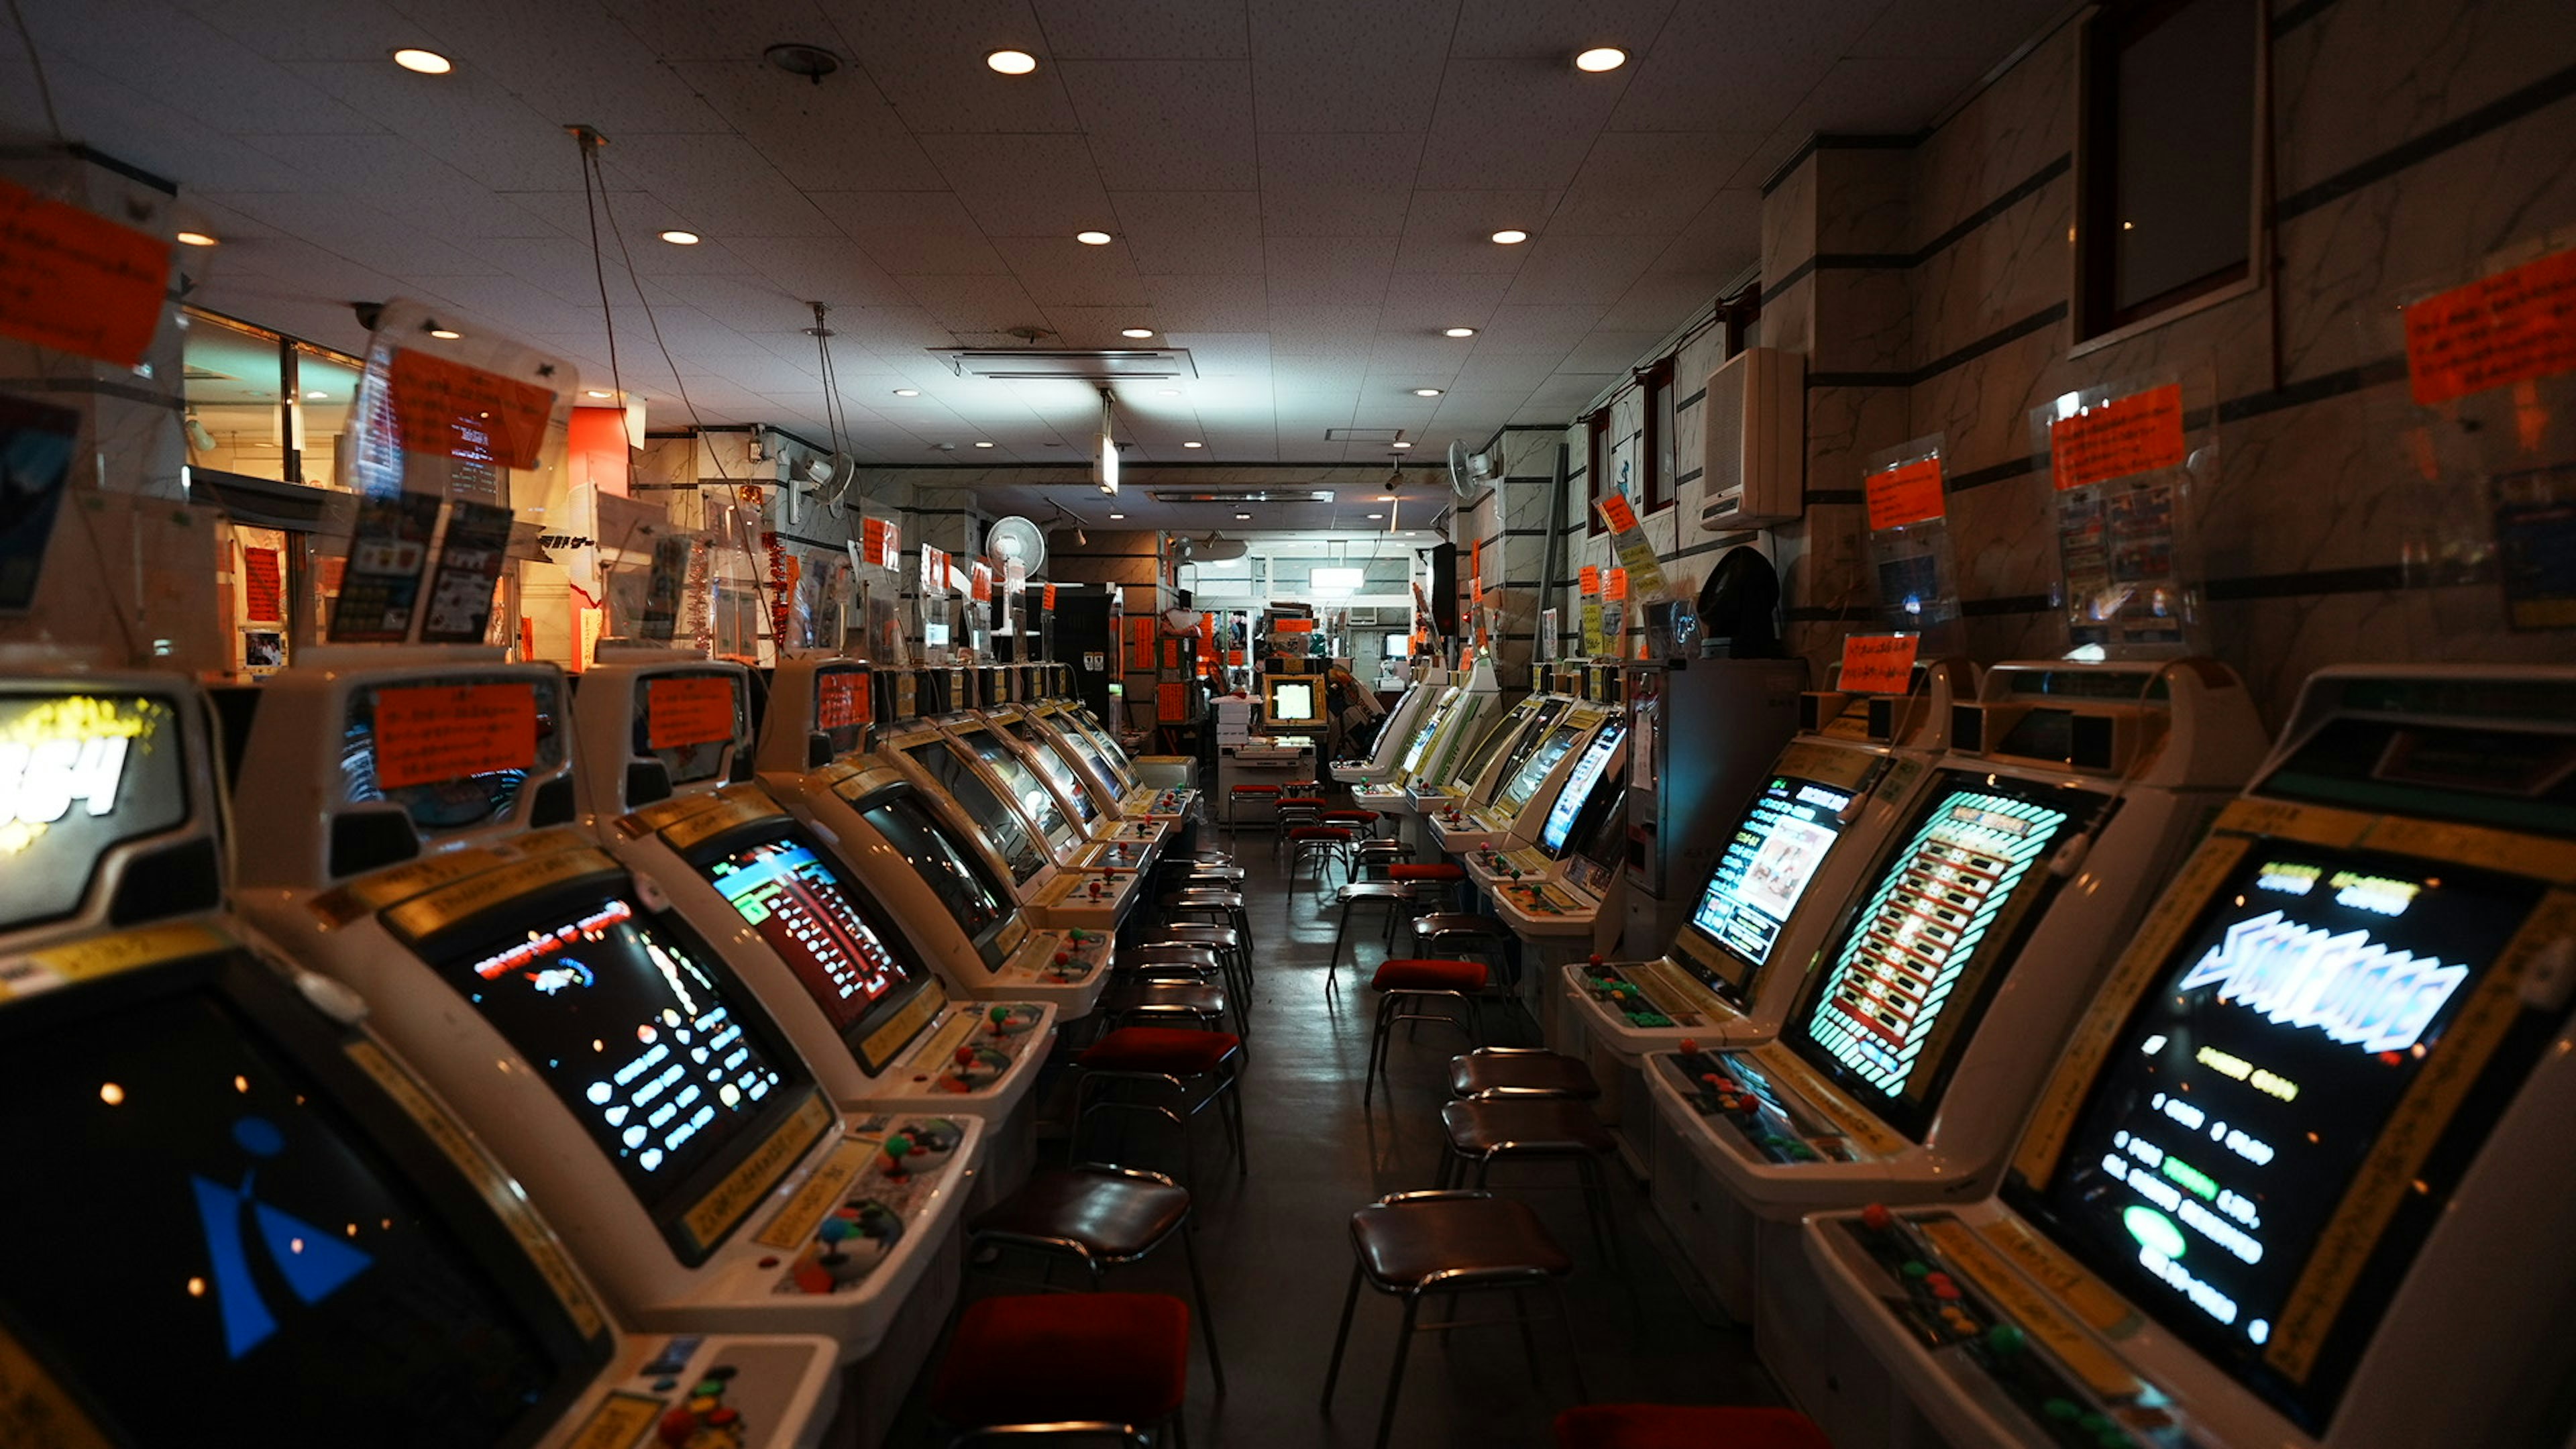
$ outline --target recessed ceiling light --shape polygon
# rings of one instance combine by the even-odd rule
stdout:
[[[1376,501],[1387,502],[1391,502],[1396,500],[1396,495],[1388,494],[1390,495],[1379,495]]]
[[[1127,515],[1117,512],[1112,512],[1106,516],[1112,520],[1124,520]]]
[[[217,239],[211,235],[200,231],[183,230],[176,233],[174,239],[181,244],[197,247],[211,247],[218,244]]]
[[[1444,329],[1444,336],[1455,339],[1460,338],[1467,338],[1476,335],[1476,329],[1471,327],[1460,326]]]
[[[461,334],[454,330],[441,327],[433,327],[427,330],[429,336],[443,340],[456,340],[460,338]]]
[[[1174,388],[1158,389],[1160,395],[1167,396],[1181,396],[1181,390]]]
[[[1574,63],[1579,70],[1591,73],[1602,73],[1617,69],[1627,61],[1629,55],[1618,47],[1604,46],[1584,50],[1575,57]]]
[[[1120,335],[1132,339],[1143,339],[1152,337],[1154,334],[1152,329],[1139,327],[1123,328]]]
[[[1239,521],[1248,521],[1252,518],[1252,514],[1239,512],[1233,516]]]
[[[1182,446],[1187,449],[1199,449],[1204,446],[1202,442],[1198,441],[1185,441]]]
[[[452,61],[437,52],[419,48],[401,48],[391,52],[394,63],[407,70],[428,75],[443,75],[453,71]]]
[[[328,392],[321,390],[309,390],[304,393],[305,400],[325,400],[328,396]]]
[[[898,388],[893,390],[893,395],[900,397],[919,397],[919,390],[911,388]]]
[[[1443,395],[1443,389],[1426,387],[1412,390],[1415,396],[1428,398]]]
[[[1087,245],[1106,245],[1115,240],[1111,234],[1101,230],[1086,230],[1076,233],[1076,240]]]
[[[1371,512],[1366,515],[1367,519],[1374,520],[1383,519],[1385,515],[1379,512]]]
[[[590,389],[586,391],[588,397],[603,400],[612,398],[613,394],[609,391],[594,389]]]
[[[979,449],[990,449],[996,446],[993,442],[987,441],[977,441],[973,446]]]
[[[702,238],[696,233],[680,229],[672,229],[659,232],[660,239],[671,244],[685,246],[698,244]]]
[[[1409,450],[1414,446],[1411,442],[1405,441],[1395,441],[1390,443],[1390,447],[1395,450]]]
[[[988,67],[998,73],[1009,75],[1025,75],[1033,72],[1037,67],[1037,60],[1032,54],[1014,49],[999,49],[987,54],[985,59]]]
[[[1526,242],[1529,234],[1524,230],[1507,228],[1492,233],[1491,238],[1492,242],[1502,245],[1512,245]]]

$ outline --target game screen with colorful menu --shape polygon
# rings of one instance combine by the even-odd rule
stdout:
[[[1844,933],[1790,1017],[1787,1042],[1897,1129],[1917,1138],[1927,1129],[1956,1058],[1971,1036],[2026,927],[2055,880],[2045,868],[2047,856],[2074,820],[2089,817],[2100,797],[2079,789],[2039,785],[1980,772],[1950,771],[1932,783],[1923,805],[1899,832]]]
[[[2364,1324],[2378,1316],[2493,1112],[2456,1119],[2434,1160],[2451,1166],[2414,1183],[2380,1241],[2357,1252],[2359,1276],[2339,1314],[2298,1305],[2313,1252],[2370,1154],[2428,1068],[2440,1062],[2458,1014],[2535,904],[2539,887],[2407,858],[2258,840],[2120,1029],[2070,1133],[2053,1180],[2029,1205],[2065,1245],[2161,1323],[2314,1427],[2330,1412],[2350,1356],[2323,1355],[2305,1377],[2282,1371],[2282,1354],[2311,1355],[2340,1321]]]
[[[223,996],[200,987],[7,1034],[0,1066],[0,1123],[22,1161],[80,1165],[77,1182],[0,1193],[0,1233],[19,1250],[0,1279],[0,1362],[13,1342],[86,1400],[111,1443],[320,1446],[526,1443],[532,1407],[558,1392],[574,1331],[569,1319],[532,1319],[358,1120]],[[0,1443],[76,1445],[96,1442],[42,1421],[42,1393],[30,1405],[0,1376]]]
[[[761,1115],[762,1105],[803,1072],[802,1064],[769,1045],[766,1018],[752,1025],[749,992],[620,895],[592,895],[493,939],[491,933],[443,958],[450,983],[529,1061],[616,1167],[647,1210],[656,1208]]]
[[[862,1042],[874,1020],[899,1006],[911,984],[926,979],[926,972],[907,957],[899,936],[872,917],[855,884],[799,835],[791,834],[728,849],[698,865],[709,881],[787,966],[847,1043]],[[884,1062],[864,1062],[871,1074],[883,1070]]]
[[[1791,776],[1773,776],[1738,823],[1689,918],[1689,929],[1717,950],[1720,959],[1684,947],[1675,956],[1739,1006],[1748,998],[1783,928],[1843,830],[1842,814],[1853,798],[1850,792]]]
[[[1621,721],[1607,723],[1582,755],[1552,804],[1538,844],[1551,857],[1562,858],[1579,815],[1584,812],[1603,777],[1609,762],[1625,739],[1626,727]]]

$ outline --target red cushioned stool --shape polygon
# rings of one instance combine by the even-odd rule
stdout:
[[[1195,1297],[1199,1329],[1209,1358],[1216,1393],[1225,1393],[1224,1373],[1190,1229],[1192,1198],[1188,1191],[1163,1174],[1092,1163],[1067,1169],[1041,1169],[1004,1201],[976,1216],[968,1225],[970,1262],[986,1247],[1071,1257],[1084,1268],[1092,1291],[1100,1291],[1105,1270],[1138,1262],[1175,1237],[1180,1241]]]
[[[1279,786],[1263,784],[1238,784],[1229,788],[1227,793],[1225,827],[1230,836],[1238,824],[1238,805],[1244,803],[1274,802],[1280,791]]]
[[[1289,866],[1291,885],[1287,898],[1293,904],[1297,880],[1306,863],[1310,860],[1316,861],[1315,880],[1317,894],[1327,883],[1327,870],[1333,863],[1340,863],[1347,883],[1351,873],[1350,853],[1355,832],[1347,828],[1317,825],[1297,828],[1287,833],[1290,844]]]
[[[1364,1104],[1372,1100],[1375,1079],[1383,1072],[1390,1047],[1392,1026],[1398,1022],[1441,1021],[1458,1027],[1474,1045],[1482,1042],[1474,1012],[1475,997],[1485,989],[1491,974],[1483,961],[1399,958],[1382,962],[1370,984],[1381,995],[1372,1035]],[[1422,1009],[1443,998],[1457,1003],[1455,1014]]]
[[[963,1429],[1089,1421],[1123,1425],[1158,1433],[1166,1425],[1177,1429],[1187,1387],[1189,1309],[1182,1301],[1162,1294],[1087,1293],[993,1297],[973,1302],[960,1316],[927,1398],[929,1410],[938,1420]]]
[[[1212,1105],[1221,1105],[1220,1116],[1237,1159],[1239,1175],[1247,1168],[1238,1081],[1242,1059],[1242,1040],[1232,1033],[1157,1026],[1123,1026],[1109,1031],[1074,1059],[1081,1074],[1077,1084],[1069,1151],[1073,1160],[1081,1160],[1082,1128],[1092,1113],[1114,1110],[1140,1112],[1164,1118],[1180,1129],[1187,1164],[1195,1181],[1195,1144],[1189,1129],[1191,1119]],[[1120,1086],[1169,1089],[1177,1106],[1110,1096],[1092,1102],[1094,1090],[1113,1092]]]
[[[1782,1408],[1685,1405],[1613,1404],[1580,1406],[1561,1413],[1553,1423],[1558,1449],[1834,1449],[1822,1431],[1802,1413]]]
[[[1455,893],[1466,881],[1466,873],[1463,867],[1448,863],[1400,863],[1390,866],[1388,878],[1400,882],[1415,884],[1419,890],[1441,890],[1451,904],[1455,904]]]

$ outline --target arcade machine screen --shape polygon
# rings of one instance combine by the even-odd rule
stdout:
[[[1507,816],[1516,815],[1562,758],[1570,750],[1581,731],[1574,726],[1567,725],[1548,729],[1510,774],[1496,801],[1497,809]]]
[[[1095,722],[1081,706],[1077,705],[1061,716],[1075,729],[1089,739],[1110,764],[1112,777],[1123,781],[1130,778],[1132,763],[1112,731]]]
[[[1310,676],[1266,680],[1265,721],[1271,727],[1314,727],[1323,724],[1322,706],[1319,698],[1321,679]]]
[[[1791,776],[1773,776],[1738,823],[1687,923],[1695,941],[1685,940],[1676,956],[1706,983],[1739,1008],[1746,1004],[1785,924],[1843,829],[1842,813],[1854,797],[1847,791]]]
[[[859,806],[859,814],[893,847],[944,906],[989,969],[998,971],[1008,956],[1001,945],[1014,908],[1007,888],[993,877],[978,854],[954,839],[916,792],[898,786]]]
[[[940,737],[914,745],[905,752],[950,794],[1009,867],[1016,885],[1024,885],[1050,863],[1018,813],[991,788],[954,742]]]
[[[1624,740],[1626,725],[1615,721],[1606,724],[1580,759],[1557,796],[1542,829],[1539,845],[1552,858],[1562,859],[1579,815],[1589,809],[1589,803],[1605,774],[1609,761]],[[1618,792],[1615,787],[1610,792],[1614,797]]]
[[[1076,814],[1086,827],[1098,819],[1100,812],[1098,805],[1084,788],[1074,768],[1052,741],[1039,734],[1024,717],[1013,721],[1007,727],[1011,735],[1023,743],[1038,762],[1040,768],[1072,802]]]
[[[863,904],[856,886],[821,857],[799,832],[744,843],[718,844],[690,861],[786,964],[871,1076],[883,1072],[887,1061],[865,1050],[875,1027],[898,1010],[928,978],[927,973],[886,944],[902,939]],[[887,1044],[887,1059],[902,1043]]]
[[[1104,755],[1091,734],[1079,727],[1070,712],[1062,712],[1053,717],[1058,736],[1067,747],[1087,761],[1096,773],[1114,788],[1123,788],[1123,775]]]
[[[519,676],[498,678],[442,677],[439,682],[358,689],[350,695],[341,751],[342,799],[349,804],[383,802],[397,804],[424,835],[479,827],[512,819],[526,778],[552,770],[563,760],[562,704],[556,679]],[[506,767],[458,775],[442,752],[416,752],[401,742],[411,739],[436,739],[447,722],[472,717],[501,756],[535,760],[532,768]],[[397,742],[379,750],[379,723]]]
[[[79,1167],[76,1176],[0,1194],[0,1235],[21,1248],[0,1280],[0,1362],[31,1353],[0,1380],[0,1439],[12,1443],[92,1443],[84,1434],[50,1439],[40,1391],[32,1404],[7,1390],[28,1369],[60,1375],[115,1443],[302,1446],[528,1444],[587,1379],[581,1338],[558,1306],[506,1283],[388,1156],[388,1136],[364,1125],[233,1003],[202,984],[66,1019],[29,1001],[0,1053],[0,1123],[22,1161]]]
[[[1436,701],[1426,714],[1406,748],[1401,761],[1401,772],[1409,778],[1418,770],[1429,746],[1448,716],[1465,696],[1462,691],[1451,693],[1444,701]]]
[[[175,828],[189,816],[179,732],[171,707],[161,700],[137,695],[0,695],[0,859],[6,859],[7,890],[0,892],[0,927],[12,928],[69,914],[86,898],[97,859],[118,843]]]
[[[618,895],[593,891],[557,897],[537,918],[502,930],[459,929],[455,942],[436,941],[431,957],[449,981],[538,1072],[601,1148],[648,1211],[657,1211],[761,1117],[763,1103],[803,1080],[803,1063],[769,1043],[766,1021],[748,1022],[739,1007],[751,998],[736,982],[701,963],[695,946]]]
[[[1016,754],[988,728],[979,727],[960,731],[959,742],[988,764],[1038,825],[1042,834],[1059,851],[1069,848],[1075,835],[1052,791]]]
[[[1901,831],[1830,954],[1831,967],[1818,973],[1788,1022],[1787,1042],[1902,1132],[1919,1140],[1938,1104],[1959,1049],[1966,1044],[2023,932],[2055,879],[2044,867],[2048,854],[2076,818],[2091,815],[2101,798],[2089,792],[1953,770],[1934,782],[1922,807]]]
[[[1567,700],[1551,698],[1539,702],[1534,709],[1529,727],[1522,732],[1510,755],[1506,758],[1500,773],[1500,779],[1507,783],[1517,778],[1532,757],[1539,752],[1553,734],[1552,725],[1567,707]],[[1530,780],[1530,788],[1535,789],[1537,779]]]
[[[682,785],[716,778],[726,767],[728,749],[751,732],[740,676],[721,671],[702,674],[669,674],[649,676],[643,680],[643,696],[634,713],[631,747],[634,757],[658,759],[665,767],[671,784]]]
[[[1594,790],[1593,797],[1575,819],[1570,836],[1577,845],[1571,857],[1562,857],[1567,880],[1605,898],[1608,886],[1624,865],[1628,842],[1625,792],[1617,781],[1604,779]]]
[[[1443,783],[1453,788],[1466,788],[1481,777],[1497,757],[1501,755],[1525,717],[1519,709],[1513,709],[1495,720],[1471,751],[1465,753]]]
[[[2539,886],[2406,858],[2258,840],[2115,1037],[2066,1143],[2056,1179],[2038,1193],[2016,1183],[2015,1197],[2078,1256],[2164,1325],[2315,1432],[2331,1414],[2359,1351],[2506,1094],[2476,1092],[2448,1134],[2376,1243],[2356,1246],[2348,1298],[2320,1303],[2304,1278],[2337,1210],[2501,951],[2536,905]],[[2555,1025],[2529,1012],[2488,1065],[2527,1069]],[[2284,1351],[2313,1361],[2305,1376],[2284,1372]]]

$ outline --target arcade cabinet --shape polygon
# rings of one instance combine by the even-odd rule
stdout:
[[[1719,1285],[1752,1283],[1756,1346],[1796,1402],[1850,1443],[1881,1438],[1881,1380],[1837,1367],[1846,1348],[1795,1241],[1805,1213],[1872,1202],[1968,1201],[1988,1191],[2052,1053],[2161,884],[2260,759],[2265,739],[2241,681],[2213,661],[2005,664],[1986,672],[1977,703],[1954,708],[1950,743],[1838,916],[1773,1042],[1648,1056],[1646,1073],[1663,1129],[1696,1159],[1704,1182],[1684,1189],[1700,1206],[1695,1254]]]
[[[1406,683],[1401,694],[1381,724],[1373,746],[1365,758],[1333,761],[1329,767],[1330,778],[1349,785],[1384,779],[1395,771],[1397,762],[1442,686],[1432,677],[1440,672],[1426,670]]]
[[[574,727],[564,676],[551,665],[509,664],[492,648],[313,648],[266,684],[234,795],[238,908],[292,958],[358,992],[383,1035],[516,1177],[628,1322],[665,1331],[817,1332],[841,1348],[845,1427],[858,1443],[875,1443],[934,1339],[957,1287],[957,1220],[984,1126],[974,1117],[906,1111],[843,1118],[771,1012],[664,894],[681,884],[638,877],[576,828]]]
[[[1434,839],[1442,851],[1453,854],[1505,850],[1525,845],[1535,838],[1554,794],[1580,759],[1578,752],[1614,717],[1614,711],[1601,705],[1550,694],[1543,704],[1513,750],[1483,784],[1485,794],[1475,790],[1429,820]]]
[[[2309,679],[2281,744],[2148,914],[2073,1031],[2006,1165],[1999,1194],[1973,1202],[1812,1218],[1802,1236],[1834,1306],[1937,1428],[1957,1444],[2131,1446],[2557,1445],[2564,1439],[2576,1348],[2563,1325],[2576,1289],[2576,1242],[2555,1228],[2576,1185],[2565,1125],[2576,1113],[2576,1053],[2569,1016],[2576,952],[2576,669],[2345,665]]]
[[[1564,1042],[1564,1030],[1555,1025],[1558,970],[1567,962],[1586,959],[1615,946],[1622,918],[1626,836],[1621,768],[1629,740],[1624,722],[1613,716],[1597,733],[1552,803],[1535,843],[1506,852],[1478,851],[1463,857],[1468,876],[1522,943],[1526,968],[1522,974],[1522,1001],[1550,1045]]]
[[[0,761],[10,778],[8,884],[0,915],[0,1115],[21,1161],[45,1164],[50,1189],[0,1192],[0,1228],[13,1252],[0,1284],[0,1437],[14,1445],[255,1444],[311,1449],[351,1445],[810,1446],[821,1437],[834,1393],[836,1345],[816,1336],[641,1336],[624,1331],[527,1198],[368,1025],[369,1002],[345,987],[257,955],[215,915],[224,889],[217,776],[195,687],[175,675],[65,673],[0,680]]]

